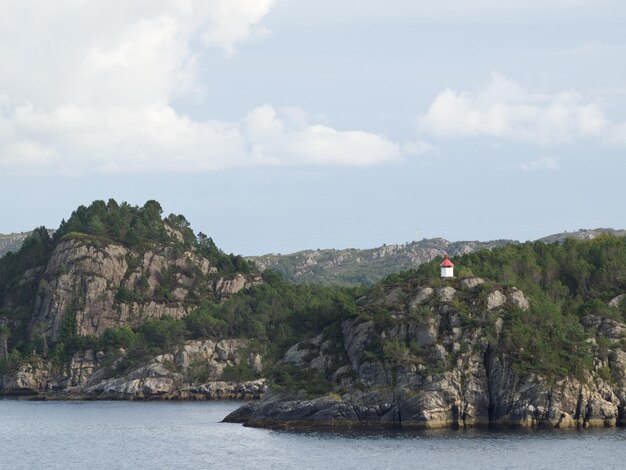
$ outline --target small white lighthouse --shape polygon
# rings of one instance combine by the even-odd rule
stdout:
[[[446,253],[444,261],[440,264],[441,272],[441,278],[450,278],[454,277],[454,273],[453,272],[454,268],[454,264],[450,261],[447,254]]]

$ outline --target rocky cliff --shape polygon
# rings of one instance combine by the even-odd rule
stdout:
[[[476,277],[435,286],[406,284],[386,286],[384,290],[375,290],[357,302],[361,305],[359,315],[342,322],[339,334],[328,333],[297,344],[288,350],[281,363],[287,371],[291,366],[312,372],[309,377],[323,377],[329,382],[328,394],[310,393],[306,382],[291,388],[277,386],[262,401],[244,406],[227,417],[226,421],[261,427],[363,427],[448,428],[479,426],[550,427],[567,428],[626,424],[626,353],[622,350],[626,339],[626,324],[591,313],[581,318],[579,341],[566,346],[557,342],[556,333],[522,336],[519,321],[533,306],[523,292],[513,287],[505,287]],[[532,336],[555,337],[553,344],[546,344],[548,351],[535,353],[531,348],[539,347]],[[583,369],[576,369],[571,358],[551,355],[556,350],[559,355],[579,356]],[[545,329],[555,328],[546,320]]]
[[[234,339],[225,320],[213,317],[214,310],[237,294],[263,282],[261,274],[241,257],[225,254],[204,234],[194,234],[184,216],[172,214],[163,219],[160,204],[150,200],[141,208],[111,200],[94,202],[89,207],[81,206],[54,233],[41,227],[24,240],[20,249],[0,259],[0,394],[50,394],[96,398],[134,398],[230,397],[257,396],[263,385],[254,380],[260,376],[261,364],[260,347],[251,348],[248,339]]]
[[[125,326],[136,327],[148,319],[164,317],[181,318],[201,300],[219,301],[262,281],[258,275],[235,273],[226,276],[195,250],[181,251],[168,244],[153,246],[149,249],[140,251],[130,249],[118,243],[80,235],[67,237],[58,244],[46,265],[26,272],[19,283],[23,286],[30,284],[36,285],[36,298],[33,315],[28,328],[32,333],[38,328],[52,342],[58,341],[69,316],[79,335],[101,335],[107,328]],[[180,238],[181,234],[173,232],[174,236]]]

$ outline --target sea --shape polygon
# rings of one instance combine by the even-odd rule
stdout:
[[[281,431],[247,428],[238,424],[221,423],[222,419],[241,404],[236,402],[63,402],[57,401],[45,402],[3,399],[0,403],[0,469],[244,469],[248,470],[271,469],[519,469],[626,469],[626,429],[548,430],[513,431],[508,430],[368,431]]]

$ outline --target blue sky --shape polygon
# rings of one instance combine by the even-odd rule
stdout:
[[[506,238],[531,239],[555,232],[601,226],[626,227],[622,181],[626,172],[626,51],[626,6],[614,0],[475,1],[343,0],[195,0],[109,1],[61,0],[44,5],[34,0],[7,0],[0,5],[0,176],[0,232],[22,231],[43,224],[53,228],[78,205],[109,197],[141,205],[148,199],[159,199],[166,212],[184,213],[195,229],[211,235],[224,250],[245,254],[284,253],[307,248],[369,247],[436,236],[453,240]]]

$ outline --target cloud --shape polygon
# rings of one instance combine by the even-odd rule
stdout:
[[[546,157],[531,161],[520,166],[522,170],[527,171],[535,171],[556,170],[560,168],[559,159],[558,157]]]
[[[220,48],[230,56],[239,44],[268,34],[261,22],[274,6],[275,0],[111,0],[107,2],[88,2],[80,0],[59,0],[52,5],[31,0],[8,0],[0,4],[0,54],[3,58],[3,72],[0,76],[0,167],[1,171],[76,173],[95,172],[208,171],[251,166],[284,165],[368,165],[394,161],[402,156],[402,149],[384,136],[358,130],[338,131],[296,107],[276,109],[270,105],[259,106],[238,121],[230,122],[218,119],[197,120],[182,113],[172,104],[176,98],[192,95],[202,88],[197,71],[204,47]]]
[[[250,112],[244,122],[247,140],[254,160],[260,163],[277,164],[355,165],[360,166],[382,163],[399,159],[402,154],[400,147],[383,136],[361,131],[340,131],[324,125],[309,123],[304,111],[291,108],[284,111],[276,110],[271,105],[264,105]]]
[[[265,37],[270,31],[258,23],[269,11],[275,5],[275,0],[245,0],[241,1],[225,0],[217,0],[209,16],[209,22],[202,35],[202,39],[206,45],[216,45],[233,54],[235,44],[254,38]]]
[[[0,142],[0,168],[65,173],[103,172],[110,173],[215,171],[230,168],[257,166],[334,165],[362,166],[395,161],[402,157],[402,152],[398,145],[379,135],[361,131],[342,131],[308,121],[305,112],[292,107],[283,112],[267,105],[253,109],[242,121],[230,123],[218,120],[199,122],[180,115],[168,105],[153,105],[108,109],[95,111],[74,106],[62,106],[48,113],[26,104],[7,108],[0,107],[0,134],[5,136]]]
[[[474,91],[459,91],[447,89],[437,95],[426,112],[417,118],[420,132],[442,137],[465,137],[476,136],[505,138],[543,144],[558,144],[582,137],[597,137],[605,134],[609,126],[607,119],[600,108],[596,103],[585,101],[582,96],[574,92],[564,91],[552,94],[538,93],[529,91],[516,82],[495,72],[486,86]]]

